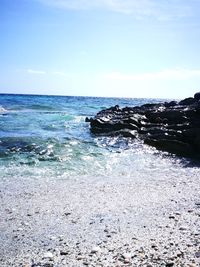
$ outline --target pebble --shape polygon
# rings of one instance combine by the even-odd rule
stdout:
[[[101,252],[101,248],[98,246],[96,246],[92,248],[91,253],[100,253]]]
[[[65,212],[64,215],[67,216],[71,215],[71,212]]]
[[[129,259],[130,260],[132,256],[131,253],[126,253],[122,254],[122,257],[125,259]]]
[[[131,259],[127,258],[125,258],[124,261],[124,263],[130,263]]]
[[[85,257],[82,255],[78,255],[76,259],[79,260],[83,260]]]
[[[188,227],[186,226],[181,226],[179,229],[179,230],[184,231],[188,230]]]
[[[55,236],[50,236],[50,240],[54,241],[55,240],[58,238]]]
[[[43,258],[47,259],[45,258],[51,259],[55,258],[54,257],[52,253],[51,252],[46,252],[43,256]]]
[[[167,262],[166,265],[166,267],[170,267],[174,266],[174,262]]]
[[[69,251],[60,251],[60,255],[65,256],[63,255],[68,255],[69,253]]]
[[[189,208],[188,213],[191,213],[195,210],[190,209]]]
[[[200,258],[200,251],[199,251],[195,253],[195,256],[198,258]]]

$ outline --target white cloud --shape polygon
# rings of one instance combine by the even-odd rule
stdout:
[[[42,74],[40,75],[46,74],[46,72],[41,70],[27,69],[26,71],[30,74]]]
[[[49,72],[42,70],[30,69],[26,69],[25,71],[30,74],[37,75],[48,75],[59,76],[68,77],[69,75],[69,73],[68,72],[60,71],[54,70],[56,71],[47,71]]]
[[[64,9],[85,10],[92,9],[104,9],[116,12],[131,14],[138,18],[149,16],[154,17],[161,20],[166,20],[174,18],[187,17],[192,15],[198,9],[199,5],[198,1],[194,0],[187,1],[185,0],[170,0],[166,1],[156,0],[92,0],[35,0],[45,4],[51,6]]]

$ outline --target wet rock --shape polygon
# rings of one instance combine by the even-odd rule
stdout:
[[[153,146],[160,150],[166,151],[181,156],[185,156],[194,157],[199,159],[200,151],[200,92],[191,97],[187,98],[179,102],[174,101],[155,104],[146,104],[139,107],[126,107],[122,109],[118,106],[112,107],[98,112],[94,118],[88,119],[86,120],[90,122],[91,133],[97,134],[115,136],[121,136],[127,138],[136,138],[142,140],[146,144]]]
[[[156,147],[157,149],[167,151],[174,154],[181,155],[185,155],[183,156],[189,155],[193,155],[194,153],[194,149],[187,143],[185,143],[177,140],[159,139],[161,140],[151,139],[146,139],[145,142],[145,144],[151,145]]]
[[[90,118],[86,117],[85,120],[85,122],[91,122],[92,120],[92,118]]]

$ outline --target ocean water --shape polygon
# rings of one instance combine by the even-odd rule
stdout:
[[[157,151],[156,149],[145,145],[140,141],[119,137],[114,137],[96,136],[91,134],[89,123],[85,123],[85,117],[91,117],[101,110],[117,104],[121,107],[140,105],[151,102],[159,102],[162,100],[156,99],[140,99],[106,98],[89,97],[53,96],[13,95],[2,95],[0,97],[0,176],[1,180],[34,179],[81,179],[86,178],[91,179],[95,177],[99,179],[114,179],[121,181],[128,179],[134,179],[138,181],[142,179],[152,179],[163,180],[181,175],[191,177],[191,175],[198,175],[199,168],[191,163],[188,159],[183,159],[170,154]]]

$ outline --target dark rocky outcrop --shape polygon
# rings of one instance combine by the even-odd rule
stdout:
[[[120,108],[118,105],[101,111],[93,118],[86,118],[86,121],[91,123],[91,133],[114,136],[119,135],[131,138],[138,138],[142,140],[147,144],[155,147],[158,149],[170,152],[181,156],[200,157],[200,92],[191,97],[187,98],[179,102],[174,101],[155,104],[146,104],[141,106]]]

